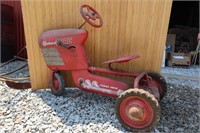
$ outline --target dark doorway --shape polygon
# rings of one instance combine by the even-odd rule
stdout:
[[[16,46],[15,31],[14,18],[13,11],[13,7],[3,4],[1,4],[1,62],[4,62],[12,58],[15,53]]]
[[[1,62],[4,62],[12,58],[13,58],[13,56],[20,52],[25,46],[26,45],[25,40],[24,30],[23,23],[21,6],[21,2],[20,0],[16,1],[13,1],[4,0],[0,1],[1,5],[1,58]],[[25,48],[18,57],[19,56],[25,58],[27,58],[27,53]]]
[[[197,46],[198,42],[197,43],[197,38],[199,31],[199,1],[173,1],[171,14],[170,18],[169,29],[169,33],[171,34],[175,34],[176,36],[175,52],[180,52],[178,51],[185,52],[190,52],[195,50]],[[186,47],[187,44],[187,49],[183,47]]]

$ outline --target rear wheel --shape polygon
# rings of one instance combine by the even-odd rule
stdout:
[[[160,99],[161,99],[166,95],[167,91],[167,84],[164,78],[164,77],[157,73],[153,72],[148,72],[148,74],[151,78],[152,76],[152,81],[155,86],[159,88],[158,89],[160,94]]]
[[[63,94],[65,85],[63,77],[57,72],[56,71],[53,75],[53,80],[50,81],[50,85],[51,91],[54,95],[59,96]]]
[[[131,89],[124,91],[119,97],[116,102],[115,108],[117,117],[120,123],[127,129],[132,131],[141,130],[148,131],[150,130],[157,125],[160,118],[160,107],[158,102],[154,96],[147,91],[146,91],[142,89]]]

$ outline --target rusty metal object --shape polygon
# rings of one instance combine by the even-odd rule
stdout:
[[[144,113],[143,109],[139,106],[136,105],[132,107],[128,110],[128,114],[129,118],[130,118],[136,121],[141,121],[144,115]]]
[[[0,65],[0,67],[2,67],[11,62],[17,59],[15,58],[12,59]]]
[[[139,83],[142,78],[146,75],[146,72],[144,72],[140,74],[135,78],[134,83],[134,88],[138,88],[139,87]]]
[[[26,89],[31,88],[30,79],[30,77],[20,78],[10,78],[2,76],[1,78],[0,76],[0,81],[2,81],[6,83],[8,87],[16,89]],[[25,82],[20,82],[25,80],[29,80]]]
[[[16,78],[10,78],[5,76],[8,75],[15,73],[28,65],[27,61],[26,64],[23,65],[15,69],[5,73],[0,73],[0,81],[2,81],[6,83],[8,87],[16,89],[26,89],[31,88],[30,79],[30,77]],[[20,57],[19,56],[19,55],[25,48],[26,47],[22,48],[18,54],[16,55],[18,56],[14,56],[14,58],[0,65],[0,67],[2,67],[18,59],[21,60],[26,61],[28,60]]]
[[[21,66],[21,67],[15,69],[9,72],[4,73],[0,74],[0,77],[11,74],[19,70],[20,70],[28,65],[27,62],[26,64]]]
[[[8,87],[9,85],[10,88],[19,89],[26,89],[31,88],[31,86],[30,82],[19,82],[9,81],[5,81]]]
[[[27,61],[27,59],[17,56],[13,56],[17,59],[18,59],[22,60]]]
[[[1,78],[0,76],[0,81],[19,81],[30,80],[30,77],[20,78],[10,78],[2,76]]]

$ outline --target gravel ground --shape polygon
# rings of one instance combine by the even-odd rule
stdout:
[[[15,61],[14,61],[10,63],[9,64],[2,67],[0,67],[0,73],[3,73],[8,72],[15,69],[20,67],[26,64],[28,62],[24,61],[21,61],[17,60]],[[8,77],[12,78],[19,77],[17,78],[27,77],[29,76],[29,72],[28,74],[29,69],[27,65],[26,67],[25,67],[21,69],[15,73],[7,75],[5,76]]]
[[[72,97],[76,94],[80,92],[78,89],[66,89],[66,92],[63,96],[59,97],[52,95],[49,89],[39,90],[34,92],[29,89],[23,91],[11,89],[4,84],[0,82],[0,133],[9,133],[14,132],[19,133],[28,132],[47,133],[54,132],[58,133],[62,132],[64,133],[73,132],[78,133],[85,132],[90,133],[99,132],[97,133],[105,132],[110,133],[127,132],[117,121],[114,108],[115,100],[116,99],[96,94],[85,92],[81,95],[76,97]],[[168,92],[161,102],[161,118],[157,127],[151,131],[154,133],[164,132],[169,133],[174,132],[189,133],[195,133],[200,132],[199,120],[200,116],[199,100],[199,93],[200,87],[198,81],[183,80],[170,78],[166,78],[168,85]]]
[[[161,73],[166,74],[164,73],[168,74],[172,74],[181,76],[185,76],[196,77],[200,78],[200,67],[198,66],[192,66],[188,69],[189,68],[180,68],[176,67],[178,68],[174,67],[173,68],[171,67],[166,67],[162,68]]]

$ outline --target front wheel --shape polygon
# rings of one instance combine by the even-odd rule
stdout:
[[[59,96],[61,96],[63,94],[65,85],[63,77],[57,72],[53,73],[53,78],[54,79],[50,80],[50,85],[51,91],[54,95]]]
[[[154,96],[147,91],[146,91],[142,89],[130,89],[125,91],[119,96],[119,97],[116,102],[115,108],[117,117],[120,123],[127,129],[131,131],[140,130],[144,131],[148,131],[150,130],[157,125],[160,118],[160,107],[158,102]]]

